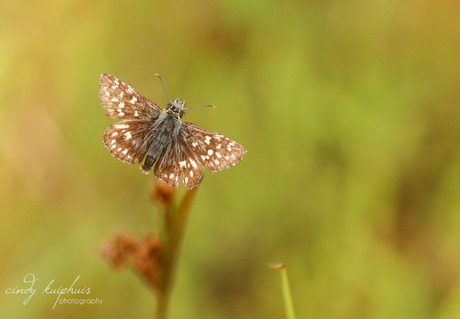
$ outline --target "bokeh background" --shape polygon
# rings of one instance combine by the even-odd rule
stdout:
[[[412,318],[460,318],[460,26],[458,1],[273,1],[212,0],[184,1],[4,1],[0,2],[0,255],[0,318],[154,318],[156,300],[144,284],[132,271],[113,272],[99,256],[99,247],[121,230],[143,235],[159,229],[158,209],[147,195],[154,179],[111,157],[102,144],[102,133],[114,120],[105,117],[97,96],[100,73],[111,73],[163,107],[168,102],[155,73],[161,73],[171,98],[180,97],[191,106],[214,104],[217,108],[188,111],[184,119],[228,136],[244,145],[249,152],[236,167],[217,174],[206,173],[191,213],[180,256],[170,308],[170,318],[285,318],[279,271],[268,268],[267,263],[284,262],[287,266],[297,318]],[[76,287],[91,287],[91,298],[103,299],[103,305],[62,305],[52,309],[56,296],[41,293],[52,279],[54,288],[68,287],[80,275]],[[22,280],[29,272],[35,274],[37,292],[26,305],[21,304],[27,296],[4,294],[7,288],[29,288]]]

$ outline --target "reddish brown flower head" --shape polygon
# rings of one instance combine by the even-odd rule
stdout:
[[[127,266],[131,268],[142,277],[150,288],[154,289],[158,289],[159,276],[161,272],[161,269],[159,261],[162,252],[161,243],[157,235],[148,235],[143,241],[133,234],[119,234],[113,241],[103,245],[101,249],[101,255],[113,268],[118,269],[124,266]]]
[[[159,204],[163,206],[167,209],[169,209],[172,205],[174,201],[174,197],[175,189],[167,184],[166,182],[160,180],[156,180],[153,188],[151,192],[151,195],[154,200]]]

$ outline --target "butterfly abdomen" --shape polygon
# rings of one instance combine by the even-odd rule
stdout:
[[[162,112],[152,129],[153,131],[152,137],[149,143],[149,150],[147,154],[144,162],[141,167],[142,173],[148,174],[160,155],[161,155],[166,148],[168,148],[171,143],[171,141],[177,137],[180,131],[181,127],[181,121],[177,118],[167,112]]]

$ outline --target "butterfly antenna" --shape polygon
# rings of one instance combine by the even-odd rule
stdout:
[[[213,105],[205,105],[203,106],[194,107],[186,108],[182,109],[184,110],[195,109],[199,108],[208,107],[215,108],[215,106]]]
[[[171,104],[173,104],[173,103],[170,98],[166,90],[165,86],[161,77],[159,74],[155,74],[160,80],[164,90]],[[206,105],[204,106],[192,107],[188,108],[184,108],[181,110],[186,110],[199,108],[208,107],[215,108],[215,106],[213,105]]]
[[[155,74],[155,76],[157,76],[160,80],[164,90],[171,104],[173,103],[170,98],[166,90],[165,86],[161,77],[159,74]]]

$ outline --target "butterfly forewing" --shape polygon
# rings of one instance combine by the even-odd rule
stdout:
[[[156,120],[161,112],[161,110],[157,105],[146,98],[131,87],[123,82],[112,76],[107,74],[102,74],[100,81],[100,89],[99,96],[102,106],[107,110],[106,115],[112,118],[121,119],[141,119]]]
[[[226,137],[215,132],[210,131],[189,122],[184,122],[182,125],[186,141],[203,166],[212,172],[216,172],[229,167],[233,166],[242,159],[243,155],[247,152],[245,148],[236,142],[231,140]]]
[[[109,126],[104,134],[104,144],[113,156],[132,165],[136,162],[141,163],[149,149],[149,141],[148,137],[151,135],[152,129],[152,122],[145,120],[126,120]]]
[[[178,188],[180,184],[180,180],[182,180],[185,186],[190,189],[198,185],[201,179],[202,173],[199,163],[195,155],[183,138],[179,136],[179,138],[172,141],[170,145],[160,157],[154,169],[154,173],[157,178],[162,180],[174,187]]]

